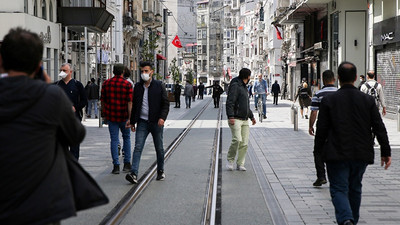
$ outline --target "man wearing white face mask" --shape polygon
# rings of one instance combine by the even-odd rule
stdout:
[[[168,100],[165,85],[160,81],[152,79],[153,71],[152,63],[147,62],[143,62],[140,64],[141,74],[141,81],[135,85],[133,97],[130,121],[131,131],[136,132],[135,139],[135,145],[132,160],[132,166],[131,173],[126,175],[126,179],[131,183],[137,183],[137,179],[140,160],[143,148],[148,134],[151,133],[153,138],[156,152],[157,162],[157,180],[164,180],[165,176],[164,171],[164,159],[163,136],[163,127],[169,111],[169,106],[170,104]]]
[[[72,78],[72,69],[71,64],[67,63],[63,63],[60,69],[59,77],[62,79],[54,83],[62,88],[71,101],[73,105],[73,110],[75,113],[76,118],[80,121],[82,120],[83,113],[82,109],[86,106],[87,102],[87,96],[86,92],[82,83]],[[76,159],[79,159],[79,155],[80,147],[79,145],[75,146],[69,146],[69,149]]]

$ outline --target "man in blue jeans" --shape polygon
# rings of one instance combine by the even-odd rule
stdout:
[[[358,223],[362,189],[362,178],[368,164],[374,163],[374,142],[372,136],[372,132],[376,134],[378,140],[381,147],[381,166],[385,165],[386,170],[391,164],[391,149],[389,143],[386,129],[378,110],[373,97],[359,91],[353,84],[357,78],[357,71],[355,65],[349,62],[342,62],[338,69],[338,77],[342,88],[324,97],[319,108],[320,113],[318,117],[314,151],[322,155],[327,166],[327,172],[330,184],[330,193],[335,210],[336,220],[339,225],[352,225]]]
[[[124,65],[120,64],[115,64],[113,70],[114,76],[103,83],[101,93],[102,115],[108,123],[108,125],[111,141],[111,154],[114,167],[112,171],[113,174],[120,174],[120,167],[118,150],[119,138],[119,130],[121,131],[123,139],[124,163],[123,172],[129,172],[131,168],[130,160],[131,156],[131,146],[129,124],[129,119],[131,114],[132,102],[132,93],[133,91],[131,83],[123,78]]]
[[[262,98],[263,112],[264,115],[263,118],[266,119],[266,98],[268,93],[268,89],[267,82],[262,78],[262,74],[259,74],[258,78],[259,78],[256,82],[255,80],[254,89],[254,93],[255,99],[254,97],[255,103],[255,107],[257,111],[257,107],[258,99],[260,97]]]
[[[157,180],[165,180],[164,165],[163,131],[165,121],[169,111],[169,103],[165,86],[161,81],[152,79],[153,71],[154,73],[153,66],[150,62],[143,62],[140,64],[141,74],[141,81],[135,85],[132,106],[132,111],[130,119],[130,126],[132,131],[136,132],[135,141],[135,146],[132,158],[132,166],[131,173],[126,175],[126,180],[133,184],[137,183],[137,179],[139,167],[142,151],[144,147],[146,139],[150,132],[152,135],[155,147],[157,160]]]

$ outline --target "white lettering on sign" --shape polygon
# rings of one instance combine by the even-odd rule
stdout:
[[[39,36],[40,38],[43,42],[43,43],[48,44],[52,43],[51,42],[51,35],[50,26],[47,27],[47,31],[46,33],[40,32]]]
[[[382,34],[381,37],[381,41],[391,40],[394,39],[394,32],[388,32],[390,33]]]

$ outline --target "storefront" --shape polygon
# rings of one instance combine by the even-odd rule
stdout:
[[[378,82],[382,84],[385,96],[388,113],[396,113],[397,107],[400,103],[400,34],[396,33],[400,30],[400,16],[394,17],[375,24],[373,28],[374,32],[373,41],[375,52],[375,69]]]

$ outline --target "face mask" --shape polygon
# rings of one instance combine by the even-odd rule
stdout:
[[[62,78],[63,80],[68,74],[63,71],[61,71],[58,76]]]
[[[362,80],[364,79],[360,79],[360,82],[364,81]]]
[[[150,78],[150,74],[143,73],[142,72],[141,77],[145,82],[149,80]]]

